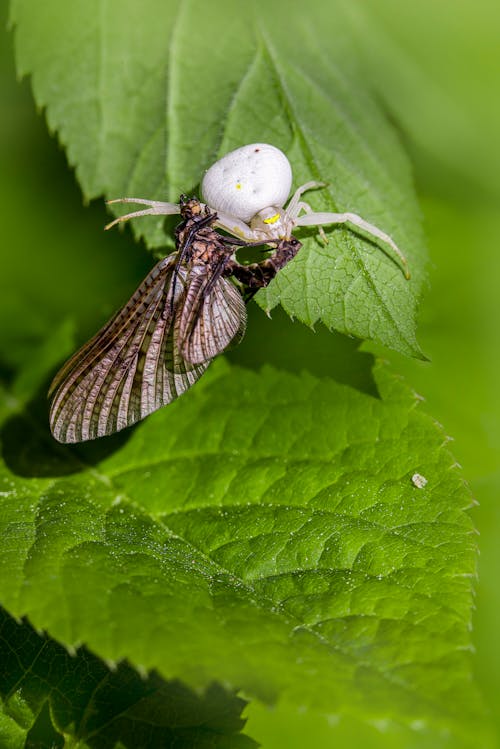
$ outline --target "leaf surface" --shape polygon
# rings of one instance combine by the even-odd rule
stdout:
[[[466,510],[471,501],[439,426],[419,410],[414,395],[382,366],[374,372],[381,398],[308,375],[294,376],[268,368],[260,375],[219,363],[189,394],[127,433],[73,451],[55,444],[30,410],[20,406],[3,422],[0,521],[0,598],[13,616],[23,616],[69,647],[85,643],[92,652],[111,663],[126,658],[138,668],[157,671],[163,680],[182,679],[189,688],[206,689],[213,679],[270,703],[281,699],[326,713],[354,715],[365,721],[388,719],[466,734],[481,731],[480,709],[469,670],[471,582],[475,569],[475,540]],[[417,471],[429,480],[421,490],[411,480]]]
[[[85,198],[130,196],[177,201],[181,192],[196,192],[203,172],[217,157],[244,143],[270,142],[286,151],[293,166],[295,186],[312,179],[328,182],[328,187],[306,196],[315,210],[355,212],[391,235],[408,257],[413,279],[407,283],[394,259],[380,248],[345,228],[329,228],[326,248],[310,229],[298,233],[305,244],[299,255],[257,299],[266,310],[280,303],[289,314],[312,326],[317,320],[342,332],[379,341],[406,354],[421,356],[415,336],[415,317],[423,279],[424,250],[408,165],[394,132],[367,91],[362,67],[357,68],[341,4],[313,0],[307,8],[276,2],[234,3],[224,0],[214,7],[199,0],[133,3],[129,0],[74,2],[51,0],[39,7],[24,0],[13,0],[11,18],[15,26],[18,70],[31,75],[36,102],[45,108],[49,127],[57,132],[77,173]],[[171,241],[173,224],[159,217],[137,220],[134,230],[154,249]]]
[[[45,635],[37,634],[28,623],[15,621],[0,608],[0,654],[2,665],[0,677],[0,691],[3,697],[3,711],[0,715],[0,735],[3,747],[33,746],[50,749],[67,746],[65,739],[73,738],[77,747],[114,746],[160,747],[169,746],[232,749],[252,749],[256,743],[240,733],[244,723],[240,716],[245,701],[217,685],[211,685],[201,694],[197,694],[177,681],[165,682],[156,674],[140,675],[124,661],[113,669],[83,647],[71,653]]]

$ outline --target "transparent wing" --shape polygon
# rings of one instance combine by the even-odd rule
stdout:
[[[185,303],[177,321],[178,332],[176,336],[182,357],[193,365],[197,365],[220,354],[235,339],[240,340],[245,332],[247,315],[244,301],[238,289],[229,281],[222,277],[216,278],[215,282],[200,269],[195,267],[191,270]]]
[[[186,291],[186,270],[180,267],[174,291],[171,281],[176,258],[175,253],[159,262],[123,308],[85,345],[64,365],[53,381],[49,394],[52,399],[50,411],[50,422],[53,435],[59,442],[70,443],[84,441],[111,434],[132,424],[181,395],[201,376],[210,362],[206,361],[195,366],[184,360],[177,347],[174,319],[185,303]]]

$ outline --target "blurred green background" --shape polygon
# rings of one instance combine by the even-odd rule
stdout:
[[[426,400],[425,407],[455,440],[452,448],[480,505],[473,511],[480,547],[479,578],[474,619],[475,673],[500,735],[500,543],[500,399],[498,381],[500,358],[499,308],[500,274],[499,236],[500,166],[500,3],[496,0],[422,0],[414,5],[391,0],[346,1],[346,9],[359,41],[359,54],[366,62],[372,84],[401,134],[414,165],[415,179],[431,254],[430,289],[422,304],[419,340],[432,362],[424,364],[380,351]],[[92,334],[127,297],[152,266],[152,258],[132,241],[129,231],[103,234],[107,216],[102,200],[84,208],[79,188],[55,139],[48,134],[43,116],[36,112],[28,81],[16,82],[11,38],[6,31],[7,5],[1,2],[0,72],[2,95],[0,126],[0,195],[2,207],[2,243],[0,305],[0,368],[7,379],[21,362],[29,359],[38,341],[68,318],[73,319],[78,344]],[[256,368],[265,361],[290,369],[309,369],[370,390],[368,347],[359,352],[357,342],[320,330],[313,332],[277,313],[271,321],[252,303],[248,336],[231,356],[234,361]],[[251,706],[249,726],[264,735],[273,721],[272,715]],[[291,725],[288,746],[301,746],[300,726]]]

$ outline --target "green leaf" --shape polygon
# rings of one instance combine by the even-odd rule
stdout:
[[[24,616],[68,647],[83,644],[108,663],[126,658],[141,671],[155,669],[163,680],[182,679],[188,688],[204,689],[215,680],[269,703],[284,700],[297,708],[304,705],[330,715],[353,715],[363,721],[391,720],[460,736],[483,736],[482,714],[469,676],[471,582],[475,569],[475,540],[466,510],[471,501],[439,426],[419,410],[416,399],[401,382],[379,366],[374,374],[380,398],[308,375],[294,376],[267,368],[260,375],[219,363],[189,394],[127,433],[74,450],[55,444],[29,411],[6,420],[1,433],[5,461],[0,476],[0,566],[5,572],[0,581],[0,598],[12,616]],[[411,480],[417,471],[429,480],[421,490]]]
[[[454,437],[453,451],[463,467],[479,505],[474,511],[474,521],[480,533],[480,570],[474,619],[475,673],[481,680],[482,690],[496,719],[497,734],[500,738],[500,705],[497,696],[500,691],[500,648],[497,623],[500,619],[500,548],[498,542],[500,531],[500,401],[498,383],[500,367],[500,339],[497,314],[500,265],[496,242],[500,227],[500,219],[496,205],[488,206],[468,199],[467,204],[446,202],[430,195],[423,201],[427,223],[433,238],[432,249],[437,262],[432,274],[432,289],[422,321],[422,340],[432,359],[432,365],[424,365],[394,356],[393,365],[409,379],[426,399],[426,406],[447,428]]]
[[[0,718],[0,737],[3,746],[49,748],[68,746],[66,742],[70,736],[78,747],[115,746],[121,741],[123,746],[146,747],[165,747],[169,746],[229,749],[251,749],[256,746],[254,741],[240,734],[244,721],[239,717],[246,702],[216,685],[209,686],[203,694],[197,695],[177,681],[165,682],[156,673],[141,676],[124,661],[112,669],[84,648],[70,654],[66,649],[46,636],[35,632],[27,623],[16,622],[0,608],[0,656],[2,667],[0,682],[4,713]]]
[[[341,5],[314,0],[306,6],[275,2],[235,3],[224,0],[214,6],[197,0],[186,2],[151,0],[140,4],[125,0],[73,2],[50,0],[39,7],[25,0],[13,0],[11,17],[16,29],[18,72],[31,74],[36,102],[46,110],[49,127],[58,133],[87,198],[131,196],[178,200],[179,193],[195,191],[204,170],[221,154],[246,142],[271,142],[287,152],[294,168],[295,186],[313,178],[328,182],[328,188],[307,195],[314,209],[356,212],[391,235],[409,258],[413,281],[406,282],[394,259],[368,241],[344,228],[329,229],[330,242],[325,248],[310,230],[303,234],[304,246],[298,256],[257,299],[266,310],[280,303],[289,314],[310,325],[322,320],[328,327],[364,338],[372,338],[409,355],[421,356],[415,336],[415,316],[423,278],[424,250],[408,167],[395,134],[366,90],[364,70],[358,70]],[[134,229],[153,248],[165,245],[164,221],[159,217],[136,222]]]
[[[0,2],[0,73],[3,105],[0,120],[0,202],[2,206],[2,226],[0,292],[0,369],[10,375],[24,362],[33,362],[33,351],[63,319],[73,316],[80,340],[91,336],[126,299],[151,267],[151,258],[139,251],[131,235],[102,231],[107,217],[102,200],[82,211],[80,190],[67,166],[64,154],[47,132],[45,123],[36,111],[28,81],[21,85],[16,79],[13,55],[13,38],[7,34],[7,6]]]

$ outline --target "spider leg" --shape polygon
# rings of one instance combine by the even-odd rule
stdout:
[[[300,197],[306,192],[312,189],[316,189],[326,187],[327,183],[316,181],[310,181],[297,188],[288,205],[285,212],[285,218],[294,220],[299,215],[301,204]]]
[[[226,231],[230,234],[243,240],[250,241],[257,241],[262,238],[259,233],[254,230],[240,219],[236,217],[217,211],[217,218],[214,224],[215,227],[220,228]]]
[[[143,199],[127,198],[120,198],[107,201],[107,205],[118,203],[131,203],[150,206],[149,208],[129,213],[117,218],[105,226],[106,231],[117,224],[128,220],[132,218],[148,215],[171,215],[180,213],[180,208],[178,204]]]
[[[327,213],[317,212],[297,217],[294,222],[296,226],[318,226],[330,224],[338,224],[349,223],[365,232],[369,235],[378,239],[389,245],[401,263],[406,279],[410,279],[410,274],[406,257],[389,235],[379,229],[355,214],[347,212],[345,213]]]
[[[302,210],[307,215],[313,214],[313,210],[309,204],[303,201],[299,201],[296,206],[296,212],[297,218]],[[326,246],[328,243],[328,238],[322,226],[320,226],[318,232],[321,239]]]

